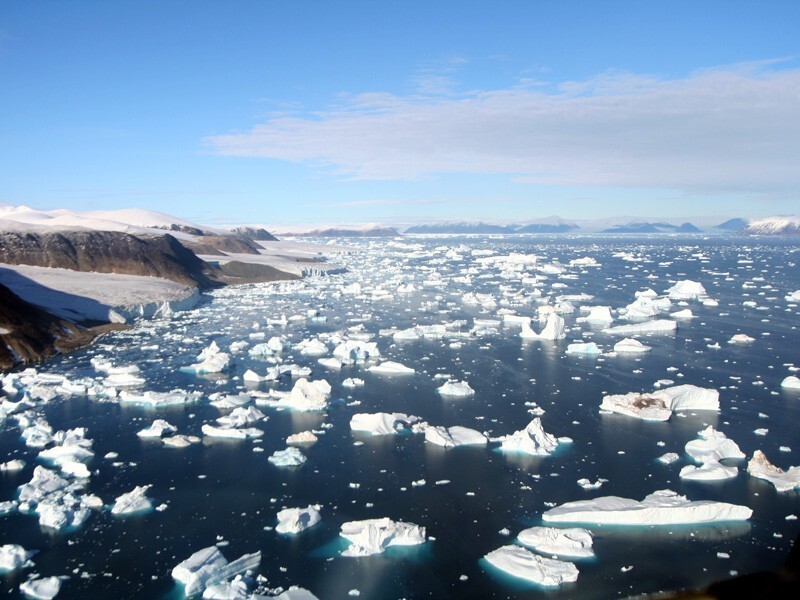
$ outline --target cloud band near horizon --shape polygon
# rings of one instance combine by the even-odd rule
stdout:
[[[370,180],[415,180],[443,174],[504,174],[517,181],[554,185],[667,188],[695,193],[740,192],[775,198],[796,195],[800,188],[800,68],[775,69],[773,63],[765,62],[700,71],[682,79],[666,79],[611,72],[584,82],[566,82],[553,88],[542,85],[444,95],[364,93],[308,116],[276,116],[246,132],[206,137],[208,149],[220,155],[266,158],[310,165],[342,178]]]

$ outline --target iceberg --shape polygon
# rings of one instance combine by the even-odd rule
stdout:
[[[515,453],[521,453],[539,456],[549,455],[556,450],[559,442],[555,436],[545,432],[542,426],[540,418],[536,417],[528,424],[526,428],[504,437],[501,442],[500,450],[504,452]]]
[[[426,540],[426,529],[412,523],[397,522],[385,517],[385,518],[346,522],[341,525],[340,536],[344,538],[350,542],[350,546],[342,552],[342,556],[353,557],[368,556],[381,553],[391,546],[406,546],[423,544]]]
[[[303,453],[298,449],[294,447],[289,447],[284,450],[274,452],[268,459],[269,462],[279,467],[292,467],[299,466],[306,462],[307,459]]]
[[[218,418],[217,422],[224,427],[233,428],[244,427],[260,421],[265,420],[268,418],[263,412],[252,406],[246,407],[237,407],[232,412],[225,416]]]
[[[0,547],[0,573],[12,571],[33,563],[28,563],[29,559],[36,553],[32,551],[26,551],[22,546],[15,544],[5,544]]]
[[[50,600],[56,597],[60,591],[61,585],[61,578],[52,576],[50,577],[32,579],[22,583],[19,588],[25,597],[35,600]]]
[[[264,399],[257,400],[257,404],[279,408],[285,408],[301,412],[321,411],[327,408],[331,390],[330,384],[325,380],[320,380],[310,381],[304,378],[300,378],[295,383],[290,393],[287,395],[283,392],[278,400]]]
[[[785,296],[785,300],[789,302],[800,302],[800,290],[797,290]]]
[[[363,387],[365,384],[364,380],[359,378],[347,378],[342,382],[342,386],[348,388],[352,388]]]
[[[644,344],[635,339],[629,338],[625,338],[615,344],[613,350],[617,353],[642,353],[650,351],[651,347]]]
[[[209,424],[203,424],[201,428],[202,433],[208,437],[241,440],[253,438],[257,438],[263,436],[263,431],[257,428],[216,427]]]
[[[443,396],[456,397],[464,397],[475,394],[475,392],[467,382],[452,381],[448,381],[441,387],[437,389],[438,393]]]
[[[545,587],[557,587],[564,583],[576,581],[580,572],[573,563],[556,559],[539,556],[522,547],[514,545],[506,545],[485,555],[484,559],[494,567],[510,575],[527,580]]]
[[[601,351],[595,342],[580,342],[578,343],[570,343],[566,350],[566,354],[579,355],[597,355],[601,354]]]
[[[142,404],[152,408],[183,405],[197,402],[203,395],[199,392],[190,392],[180,389],[176,389],[169,392],[163,392],[147,391],[140,393],[135,393],[123,390],[119,395],[119,401],[122,403]]]
[[[367,371],[377,374],[385,375],[404,374],[411,374],[416,373],[414,369],[393,361],[386,361],[379,364],[367,368]]]
[[[335,347],[332,355],[344,365],[360,364],[372,359],[380,358],[380,354],[376,342],[366,342],[358,340],[349,340]]]
[[[216,342],[212,341],[213,342],[196,357],[199,362],[183,368],[181,370],[186,372],[198,374],[207,374],[219,373],[225,370],[230,364],[230,356],[226,353],[221,351]]]
[[[691,465],[684,466],[678,474],[683,479],[697,481],[715,481],[728,479],[736,477],[738,473],[738,468],[726,466],[715,460],[709,460],[699,466]]]
[[[185,448],[193,444],[201,442],[200,438],[195,436],[179,435],[174,435],[174,436],[163,438],[163,444],[165,447],[176,448]]]
[[[547,317],[546,324],[542,332],[538,334],[527,324],[522,324],[522,330],[519,334],[521,338],[526,339],[556,340],[566,338],[566,329],[564,319],[553,311]]]
[[[410,428],[416,423],[420,421],[419,417],[414,416],[401,413],[388,413],[381,412],[377,413],[357,413],[352,416],[350,423],[351,430],[356,431],[368,432],[373,435],[391,435]]]
[[[666,421],[671,417],[673,411],[682,410],[719,410],[719,391],[699,387],[692,385],[686,384],[663,389],[649,393],[639,393],[633,392],[620,395],[609,395],[604,397],[600,406],[600,410],[613,412],[645,420]]]
[[[425,441],[430,443],[448,448],[471,445],[486,445],[488,441],[485,435],[478,431],[464,427],[459,426],[455,426],[447,428],[438,426],[426,426],[424,429]]]
[[[146,496],[146,492],[153,486],[150,485],[136,487],[130,492],[123,494],[116,498],[115,502],[111,509],[111,513],[115,515],[132,514],[147,511],[153,508],[152,501]]]
[[[311,431],[305,431],[293,434],[292,434],[287,437],[286,440],[287,445],[298,444],[300,445],[305,444],[312,445],[318,441],[318,437]]]
[[[297,534],[321,522],[320,505],[310,505],[305,508],[289,508],[281,510],[277,514],[278,523],[275,529],[278,533],[285,534]]]
[[[730,339],[728,343],[735,344],[747,344],[751,343],[756,340],[747,334],[743,334],[739,333],[741,334],[736,334]]]
[[[778,492],[790,491],[796,488],[800,488],[800,466],[794,466],[784,471],[778,467],[769,462],[765,454],[760,450],[756,450],[747,467],[747,471],[751,476],[768,481],[773,484]]]
[[[726,459],[742,459],[746,457],[735,442],[727,438],[725,434],[716,430],[711,426],[709,426],[698,433],[699,439],[691,440],[685,445],[685,451],[697,462],[704,463]]]
[[[173,568],[171,576],[185,586],[184,592],[187,597],[201,593],[206,588],[242,573],[257,568],[261,560],[261,552],[246,554],[236,560],[229,563],[216,546],[212,546],[196,552]]]
[[[722,521],[733,521],[748,520],[752,514],[752,510],[745,506],[713,501],[691,501],[671,490],[659,490],[648,495],[641,501],[614,496],[601,497],[590,500],[568,502],[544,512],[542,518],[545,522],[629,525],[663,525],[708,523]]]
[[[677,300],[699,300],[707,296],[706,290],[701,283],[690,280],[680,280],[667,290],[669,298]]]
[[[589,558],[594,556],[593,547],[593,537],[590,531],[580,528],[533,527],[520,532],[517,539],[520,543],[541,553],[551,555],[565,556],[577,558]]]
[[[610,324],[614,319],[611,314],[609,306],[592,306],[588,315],[582,319],[583,321],[590,324]]]
[[[603,333],[614,335],[622,335],[645,334],[652,333],[654,334],[674,332],[677,328],[677,322],[673,320],[657,319],[655,320],[616,326],[604,329]]]
[[[781,383],[781,387],[786,388],[784,389],[800,390],[800,379],[796,376],[787,376]]]
[[[160,438],[167,434],[176,432],[177,428],[166,421],[161,419],[156,419],[150,426],[137,432],[137,436],[144,438]]]

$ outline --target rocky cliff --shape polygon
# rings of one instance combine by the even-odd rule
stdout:
[[[239,227],[232,229],[232,232],[248,239],[258,241],[277,241],[277,238],[263,228],[249,227]]]
[[[64,319],[59,318],[40,308],[23,300],[6,287],[0,284],[0,370],[6,370],[18,364],[37,362],[60,353],[71,351],[90,343],[95,336],[94,332],[82,328]]]
[[[206,288],[217,286],[216,269],[204,262],[171,235],[140,237],[120,232],[78,230],[74,231],[37,233],[0,232],[0,263],[62,268],[79,271],[91,271],[160,277],[188,285]]]

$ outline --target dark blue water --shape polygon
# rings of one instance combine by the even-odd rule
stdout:
[[[177,387],[209,393],[243,391],[241,376],[248,368],[263,374],[268,364],[238,353],[225,377],[196,377],[179,371],[213,340],[223,349],[260,328],[267,336],[284,335],[293,342],[359,325],[377,341],[383,357],[416,368],[413,376],[384,377],[351,366],[332,372],[296,351],[286,350],[283,362],[311,366],[314,379],[327,378],[334,390],[328,411],[302,414],[270,410],[261,441],[209,440],[181,451],[136,437],[135,432],[163,417],[184,433],[201,436],[200,426],[221,416],[208,402],[160,410],[63,397],[39,409],[56,429],[86,426],[95,450],[89,489],[107,503],[136,485],[153,484],[148,495],[168,509],[120,519],[99,511],[76,531],[42,532],[34,515],[0,516],[0,540],[37,550],[35,573],[68,576],[59,598],[174,598],[183,594],[170,578],[171,568],[195,551],[222,541],[228,559],[259,550],[264,554],[259,572],[271,587],[301,585],[322,598],[342,598],[355,588],[366,598],[472,597],[479,598],[602,598],[706,585],[714,580],[780,566],[800,528],[800,521],[785,518],[800,513],[800,493],[777,493],[769,483],[748,477],[743,460],[736,479],[707,483],[681,481],[677,472],[689,462],[682,447],[709,424],[736,441],[748,457],[758,448],[782,469],[800,463],[800,394],[780,389],[780,383],[800,361],[800,309],[784,298],[800,287],[799,248],[787,241],[664,237],[641,242],[630,238],[553,237],[476,237],[387,241],[344,241],[353,251],[339,258],[351,270],[346,274],[282,284],[229,288],[211,294],[198,309],[107,336],[93,347],[42,366],[42,370],[74,376],[97,376],[88,360],[97,355],[119,364],[139,364],[149,389],[163,391]],[[643,356],[574,357],[563,354],[570,340],[594,341],[607,352],[618,339],[567,316],[568,338],[558,342],[522,342],[516,328],[503,328],[495,335],[465,339],[454,349],[451,339],[394,342],[379,330],[496,317],[496,311],[461,303],[466,292],[492,293],[501,301],[501,289],[533,291],[516,274],[481,265],[471,249],[537,254],[543,263],[593,256],[600,268],[566,267],[567,278],[550,275],[541,289],[547,295],[587,293],[595,296],[584,304],[621,308],[634,300],[634,292],[650,287],[660,294],[681,278],[701,282],[719,307],[688,303],[696,318],[680,322],[677,334],[641,338],[654,349]],[[578,582],[547,591],[500,574],[479,559],[511,541],[521,529],[541,523],[541,513],[554,504],[608,495],[637,498],[666,487],[689,497],[745,504],[755,510],[750,522],[674,527],[594,527],[596,559],[580,561]],[[462,425],[500,436],[522,428],[530,421],[529,402],[542,406],[545,430],[575,441],[542,458],[498,454],[494,447],[444,449],[424,443],[422,435],[372,437],[351,433],[348,422],[355,412],[402,412],[417,415],[434,425]],[[598,413],[603,394],[650,390],[661,378],[720,390],[721,412],[686,412],[663,424]],[[338,527],[345,521],[386,516],[423,525],[434,542],[360,559],[339,557]],[[0,457],[26,459],[26,469],[0,479],[0,500],[13,499],[17,486],[28,481],[37,461],[11,422],[0,431]],[[280,469],[266,461],[291,433],[323,427],[325,432],[298,469]],[[321,504],[323,523],[297,536],[283,537],[270,530],[280,508]],[[468,381],[477,394],[464,399],[442,399],[437,373]],[[293,321],[285,327],[266,328],[267,319],[306,313],[317,309],[327,322]],[[13,596],[32,569],[4,576],[0,588]],[[580,477],[608,479],[600,490],[585,491],[575,483]],[[509,308],[532,317],[537,305],[511,301]],[[345,389],[340,382],[354,375],[367,381],[364,388]],[[756,338],[749,346],[726,343],[737,332]],[[682,459],[666,467],[655,459],[670,450]],[[341,287],[359,281],[363,295],[341,295]],[[380,286],[392,292],[390,299],[373,299],[371,291]],[[414,283],[417,293],[395,294],[398,284]],[[291,390],[291,379],[259,387]],[[436,271],[444,284],[424,287]],[[118,451],[121,467],[102,456]],[[471,284],[452,280],[470,274]]]

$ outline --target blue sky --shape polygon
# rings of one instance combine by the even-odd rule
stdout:
[[[523,221],[555,214],[570,219],[625,215],[655,217],[712,215],[763,216],[800,212],[800,2],[681,1],[663,2],[524,1],[520,2],[422,1],[159,1],[114,2],[74,0],[2,3],[0,18],[0,202],[49,208],[96,209],[141,206],[203,223],[246,222],[280,225],[367,223],[401,224],[439,220]]]

